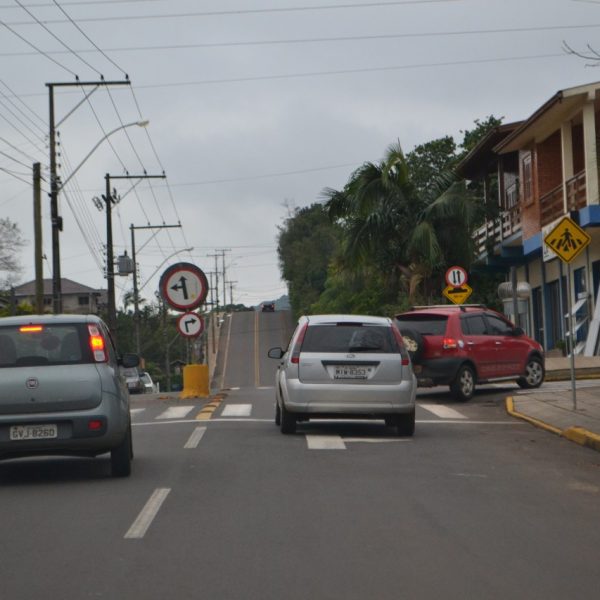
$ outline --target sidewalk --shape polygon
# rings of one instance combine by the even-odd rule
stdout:
[[[526,393],[513,396],[506,399],[506,408],[508,413],[527,422],[580,444],[600,451],[600,386],[586,386],[583,380],[600,377],[600,356],[593,357],[576,357],[575,363],[576,383],[576,408],[574,407],[571,383],[570,358],[546,358],[546,381],[563,381],[564,385],[559,390],[555,389],[547,391],[543,388]]]

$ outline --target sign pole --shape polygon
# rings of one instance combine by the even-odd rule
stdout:
[[[575,375],[575,334],[573,324],[574,319],[571,308],[572,307],[571,290],[571,265],[569,261],[567,264],[567,306],[568,316],[570,347],[570,366],[571,378],[572,392],[573,410],[577,410]]]

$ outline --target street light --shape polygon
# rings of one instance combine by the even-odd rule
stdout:
[[[52,122],[51,127],[51,190],[50,195],[51,205],[52,227],[53,269],[53,310],[55,314],[62,312],[62,298],[59,241],[59,233],[62,229],[62,218],[58,216],[58,194],[67,184],[102,143],[109,137],[120,130],[133,126],[145,127],[149,124],[149,120],[141,120],[119,126],[106,134],[102,137],[79,164],[63,182],[59,182],[55,174],[54,129]],[[51,112],[53,115],[53,108]]]

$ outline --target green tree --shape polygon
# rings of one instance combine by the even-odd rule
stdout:
[[[0,282],[0,287],[7,287],[13,284],[17,278],[21,270],[18,258],[18,252],[25,244],[19,226],[7,218],[0,218],[0,273],[5,273],[4,277]]]

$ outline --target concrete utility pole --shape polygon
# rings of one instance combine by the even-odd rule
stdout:
[[[120,81],[102,81],[81,81],[57,83],[45,83],[49,91],[49,151],[50,173],[50,199],[52,234],[52,265],[53,269],[52,278],[53,310],[55,314],[62,312],[62,291],[60,257],[60,245],[59,234],[63,228],[63,219],[58,213],[58,195],[61,188],[59,178],[57,173],[56,150],[57,127],[61,124],[83,103],[87,100],[89,96],[101,86],[116,85],[131,85],[130,80]],[[93,90],[88,94],[57,124],[55,120],[54,91],[55,87],[88,87],[93,86]]]
[[[33,208],[34,218],[34,253],[35,275],[35,308],[37,314],[43,314],[43,255],[42,232],[41,192],[41,163],[33,163],[33,178],[34,204]]]
[[[216,251],[221,254],[222,260],[222,269],[223,291],[223,305],[225,309],[227,303],[226,300],[226,276],[225,257],[225,253],[231,251],[231,249],[220,249]]]
[[[107,267],[108,317],[108,325],[114,340],[116,341],[117,335],[117,326],[116,309],[114,271],[114,257],[112,231],[112,205],[117,203],[121,200],[116,197],[116,189],[113,194],[111,191],[111,180],[134,179],[149,179],[158,178],[163,179],[166,177],[164,173],[161,175],[126,175],[114,176],[116,175],[105,174],[106,190],[104,197],[106,208],[107,247],[106,251]]]
[[[233,307],[233,285],[238,282],[236,281],[230,281],[226,282],[228,283],[230,291],[230,306]]]
[[[131,237],[133,272],[133,289],[134,311],[134,321],[136,348],[136,354],[141,355],[140,330],[139,303],[138,275],[135,239],[135,230],[137,229],[141,230],[148,229],[180,228],[182,224],[172,225],[158,225],[136,226],[132,224],[130,225]]]
[[[215,282],[214,287],[215,292],[216,310],[217,314],[219,310],[219,289],[218,291],[219,283],[218,262],[219,252],[214,254],[207,254],[208,257],[214,257],[215,261],[215,270],[213,273],[215,277]],[[211,291],[213,287],[211,284]],[[211,299],[212,301],[212,296]]]

